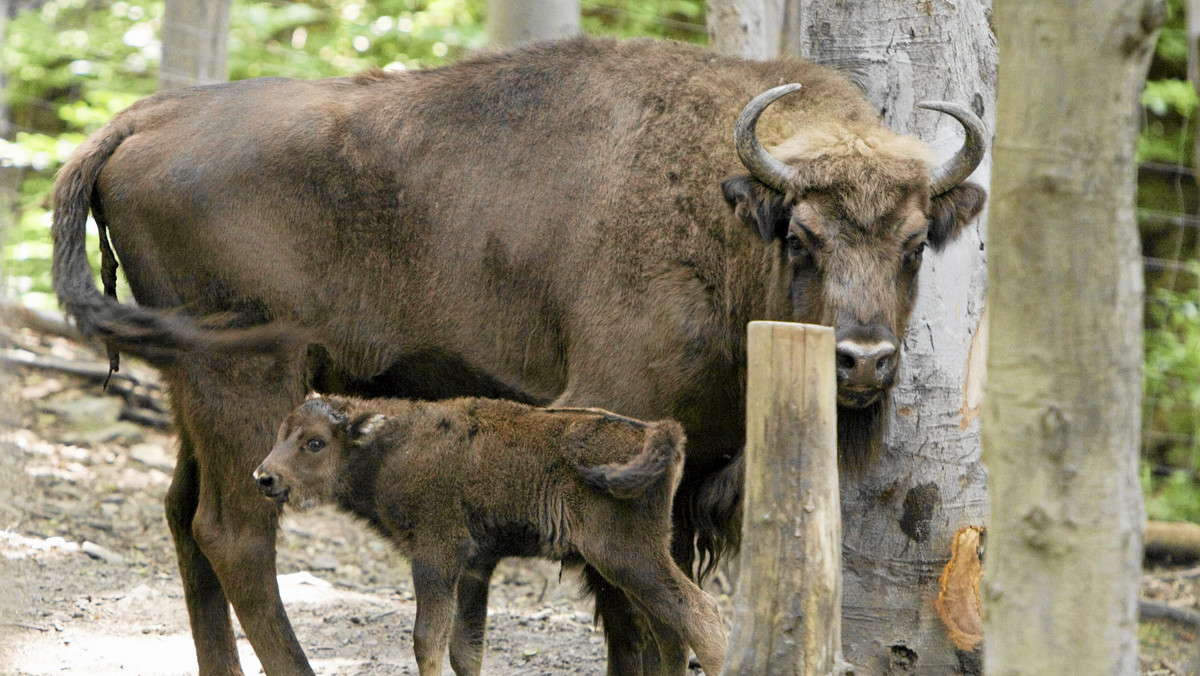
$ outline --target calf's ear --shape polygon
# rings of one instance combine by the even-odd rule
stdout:
[[[347,435],[353,440],[363,443],[370,441],[381,431],[387,419],[383,414],[362,413],[350,420],[346,427]]]
[[[948,244],[956,239],[968,223],[980,213],[986,200],[986,190],[973,183],[960,183],[942,194],[934,197],[931,202],[928,232],[928,241],[935,250],[940,251]]]
[[[786,235],[790,213],[785,202],[784,195],[768,187],[749,175],[737,175],[722,181],[722,189],[725,200],[733,210],[735,215],[745,224],[756,229],[766,242],[782,238]]]

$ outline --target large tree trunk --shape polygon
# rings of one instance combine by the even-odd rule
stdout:
[[[940,255],[927,256],[921,274],[919,299],[904,342],[901,371],[893,398],[890,426],[881,460],[861,476],[843,477],[844,565],[843,647],[847,660],[869,674],[936,674],[979,673],[977,640],[961,640],[962,632],[946,625],[935,610],[940,578],[960,529],[982,525],[987,515],[987,472],[982,463],[978,419],[984,373],[984,295],[986,282],[986,215]],[[787,55],[802,56],[844,72],[860,85],[894,131],[920,136],[945,158],[961,143],[961,129],[950,117],[914,108],[922,100],[946,100],[970,105],[992,128],[997,54],[989,23],[990,3],[972,0],[947,3],[912,0],[884,3],[833,0],[793,0],[784,20],[795,28],[785,34],[781,48]],[[986,187],[990,173],[990,157],[985,158],[973,179]],[[959,639],[959,647],[950,638],[952,630]]]
[[[580,32],[580,9],[578,0],[489,0],[487,7],[486,27],[489,43],[494,46],[511,46],[530,41],[566,37]]]
[[[992,511],[985,592],[988,673],[995,674],[1137,674],[1136,618],[1144,514],[1137,475],[1142,355],[1142,270],[1133,208],[1135,184],[1134,154],[1139,96],[1163,8],[1160,0],[1095,0],[1079,3],[1008,0],[997,13],[998,38],[1005,57],[1000,70],[991,252],[992,257],[990,379],[984,422],[986,456],[991,472]]]
[[[987,280],[985,243],[986,217],[940,255],[927,256],[921,276],[920,295],[905,341],[899,382],[893,396],[891,421],[882,459],[861,476],[843,477],[843,648],[847,660],[868,674],[936,674],[979,673],[978,632],[978,608],[953,602],[973,597],[978,569],[972,546],[958,544],[975,540],[987,514],[987,473],[981,461],[979,420],[985,364],[984,295]],[[914,0],[880,3],[833,0],[709,0],[709,26],[716,50],[764,59],[778,54],[806,58],[833,67],[857,81],[894,131],[920,136],[946,157],[961,143],[961,129],[949,117],[915,109],[921,100],[947,100],[971,105],[990,127],[993,122],[997,51],[989,23],[989,0],[964,0],[950,4]],[[938,602],[942,574],[954,551],[956,565],[945,585],[952,592],[945,603]],[[986,186],[990,176],[990,158],[985,158],[973,179]],[[768,41],[762,55],[747,43],[757,39]],[[948,609],[950,627],[939,617],[938,608]]]
[[[227,81],[227,37],[229,26],[231,0],[166,0],[163,22],[162,57],[158,86],[161,90]]]

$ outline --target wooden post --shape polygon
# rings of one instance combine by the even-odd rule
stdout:
[[[827,675],[841,670],[841,520],[836,443],[836,389],[833,330],[828,327],[789,323],[758,321],[748,324],[747,436],[741,567],[734,603],[733,625],[724,673],[743,675]]]

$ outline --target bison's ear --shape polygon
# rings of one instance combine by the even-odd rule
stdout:
[[[387,419],[383,414],[361,413],[353,418],[346,426],[347,436],[353,440],[362,443],[367,443],[375,437],[383,427]]]
[[[735,214],[743,223],[756,229],[766,242],[782,238],[786,235],[790,213],[784,202],[784,196],[748,175],[737,175],[722,182],[723,195]]]
[[[974,183],[962,183],[933,198],[931,204],[928,234],[928,240],[934,249],[939,251],[956,238],[970,221],[980,213],[986,200],[986,191]]]

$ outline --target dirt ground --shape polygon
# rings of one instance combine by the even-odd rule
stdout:
[[[122,399],[103,393],[95,381],[23,367],[0,376],[0,620],[0,674],[193,674],[197,670],[173,547],[162,509],[176,443],[171,433],[119,420]],[[360,523],[324,507],[314,512],[285,516],[279,547],[280,584],[290,620],[318,674],[417,674],[411,639],[415,610],[408,564]],[[578,576],[546,561],[505,561],[492,581],[485,674],[599,674],[604,672],[604,641],[593,625],[591,603],[580,598]],[[34,339],[30,333],[20,341],[49,357],[96,359],[67,341]],[[240,656],[247,675],[262,672],[239,627]],[[153,381],[154,373],[129,366],[139,376]]]
[[[97,380],[37,368],[0,366],[0,631],[0,674],[137,674],[151,676],[197,673],[172,543],[162,510],[174,456],[175,441],[172,432],[119,419],[131,412],[112,391],[105,395]],[[417,674],[410,641],[415,610],[408,564],[362,525],[330,508],[285,516],[279,546],[280,585],[290,620],[318,674]],[[580,599],[578,576],[545,561],[505,561],[493,580],[484,673],[513,675],[602,674],[605,666],[603,636],[593,626],[590,601]],[[1176,676],[1199,673],[1197,626],[1153,619],[1140,624],[1141,676]],[[1186,613],[1200,609],[1200,568],[1177,567],[1151,570],[1143,578],[1142,597]],[[0,332],[0,348],[6,357],[100,361],[99,355],[68,340],[22,332]],[[238,629],[241,660],[247,674],[261,673],[257,659]],[[155,372],[133,363],[122,368],[144,383],[155,383]],[[718,595],[726,613],[729,618],[729,595]]]

